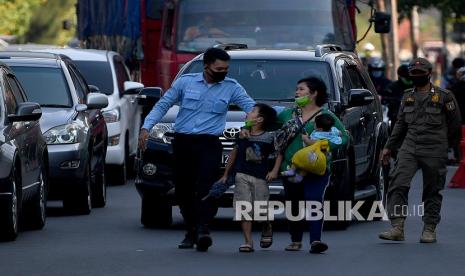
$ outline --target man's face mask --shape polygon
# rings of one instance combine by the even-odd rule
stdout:
[[[430,81],[430,76],[429,74],[427,75],[422,75],[414,76],[410,76],[410,80],[411,79],[414,86],[417,87],[423,87],[427,85]]]
[[[311,102],[311,100],[308,95],[304,96],[303,96],[295,98],[295,101],[296,105],[300,107],[304,107],[305,106]]]
[[[207,73],[211,79],[215,82],[220,82],[224,80],[228,72],[227,71],[223,72],[221,72],[213,71],[212,69],[208,68],[207,71]]]

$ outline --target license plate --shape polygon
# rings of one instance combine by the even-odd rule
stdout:
[[[222,165],[224,166],[228,163],[229,159],[229,153],[223,153],[222,158]]]

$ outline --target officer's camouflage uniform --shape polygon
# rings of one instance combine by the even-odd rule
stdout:
[[[390,219],[403,218],[407,215],[408,194],[411,181],[418,169],[422,169],[423,177],[423,191],[422,200],[424,204],[424,213],[423,220],[425,224],[435,225],[439,224],[442,199],[440,191],[444,188],[447,170],[446,165],[448,148],[459,142],[460,136],[461,118],[457,103],[452,93],[435,86],[428,92],[419,92],[412,89],[406,90],[402,99],[397,122],[384,148],[395,150],[400,148],[395,167],[391,175],[390,185],[387,196],[388,204],[388,214]]]

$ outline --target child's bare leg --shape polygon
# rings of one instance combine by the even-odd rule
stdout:
[[[241,227],[244,235],[245,241],[246,244],[253,245],[252,234],[252,221],[241,221]]]

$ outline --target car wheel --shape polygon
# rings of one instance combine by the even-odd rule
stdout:
[[[331,216],[337,215],[338,209],[339,209],[338,202],[341,201],[347,202],[345,201],[353,202],[354,198],[354,189],[353,180],[351,176],[351,168],[353,168],[350,161],[352,160],[349,155],[346,161],[342,167],[336,168],[332,173],[330,181],[330,186],[327,190],[331,191],[328,198],[330,208],[329,208]],[[337,230],[345,230],[349,227],[351,222],[351,217],[347,220],[329,221],[324,221],[324,229]]]
[[[9,241],[15,240],[18,234],[19,211],[19,207],[21,203],[21,197],[16,186],[20,184],[16,175],[16,171],[13,167],[11,174],[9,183],[10,187],[11,194],[7,194],[1,202],[0,213],[0,240]]]
[[[47,193],[48,189],[47,174],[46,176],[45,168],[42,168],[39,177],[39,188],[37,192],[25,206],[24,206],[22,214],[24,215],[24,222],[29,229],[41,229],[45,226],[46,220]]]
[[[165,200],[159,197],[145,197],[142,199],[141,218],[141,222],[145,227],[150,228],[162,228],[169,227],[172,223],[172,206]]]
[[[106,171],[105,165],[102,165],[101,171],[96,173],[95,180],[95,181],[92,185],[92,207],[99,208],[103,208],[106,204],[106,192],[107,192],[105,171]],[[100,164],[104,164],[104,160],[103,162]]]
[[[63,204],[65,209],[73,214],[86,215],[90,214],[92,206],[91,201],[91,186],[90,165],[88,164],[86,168],[85,175],[83,180],[74,184],[67,192],[64,199]]]
[[[112,168],[110,172],[111,174],[109,179],[111,184],[116,185],[123,185],[126,183],[127,179],[127,166],[128,152],[128,148],[129,147],[125,146],[125,156],[123,159],[123,164],[115,166],[111,166],[111,168]]]
[[[375,186],[376,184],[376,194],[364,200],[364,203],[359,210],[360,214],[366,221],[369,217],[374,204],[381,204],[386,207],[387,184],[389,168],[383,167],[385,166],[380,166],[377,171],[377,176]],[[377,216],[372,218],[374,221],[378,221],[382,219],[382,217]],[[375,211],[380,212],[380,208],[379,206]]]

